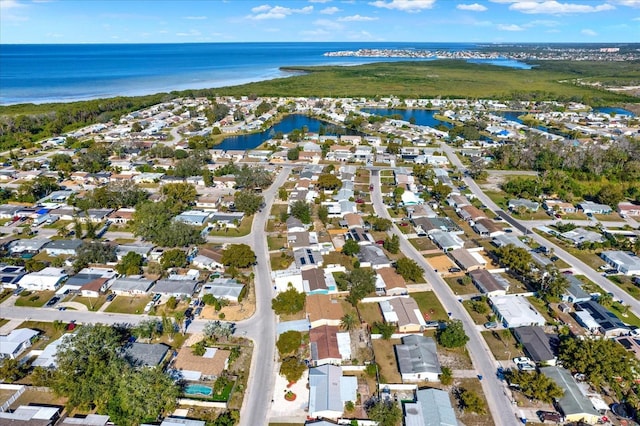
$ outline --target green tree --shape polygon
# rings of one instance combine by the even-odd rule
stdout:
[[[358,303],[369,294],[375,291],[375,284],[376,278],[375,274],[371,269],[365,268],[355,268],[345,277],[349,288],[349,293],[346,298],[346,301],[356,308],[359,317]]]
[[[256,263],[256,256],[251,247],[245,244],[230,244],[222,253],[222,257],[221,261],[223,265],[238,268],[246,268]]]
[[[322,223],[326,225],[328,223],[329,217],[329,211],[327,207],[323,205],[320,205],[317,210],[318,218]]]
[[[288,192],[286,188],[282,187],[281,186],[278,190],[278,196],[281,201],[287,201],[288,197]]]
[[[10,383],[14,382],[21,379],[26,375],[26,372],[20,363],[15,359],[8,358],[3,360],[0,366],[0,380]]]
[[[481,397],[473,391],[467,389],[461,388],[459,391],[458,396],[462,407],[464,411],[474,412],[478,414],[482,415],[486,413],[486,409],[485,404]]]
[[[181,268],[187,266],[187,258],[186,254],[183,250],[179,249],[173,249],[164,251],[161,258],[160,263],[165,270],[172,268]]]
[[[290,212],[291,216],[295,217],[301,221],[302,223],[307,224],[311,223],[311,206],[303,200],[296,200],[290,207]]]
[[[277,315],[288,314],[293,314],[302,311],[304,308],[306,295],[297,291],[291,284],[287,290],[278,294],[272,301],[272,308]]]
[[[453,374],[451,368],[445,366],[441,367],[440,381],[442,385],[447,386],[451,385],[453,382]]]
[[[296,357],[288,357],[283,360],[280,369],[280,375],[284,376],[288,382],[293,383],[297,382],[302,376],[307,367],[306,368],[306,364]]]
[[[281,334],[278,338],[276,345],[281,357],[287,356],[295,353],[301,345],[302,341],[302,335],[299,331],[291,330]]]
[[[393,254],[397,254],[399,252],[400,248],[400,242],[399,237],[395,234],[393,234],[390,238],[386,238],[384,241],[383,246],[386,250]]]
[[[461,347],[465,345],[469,339],[464,330],[462,322],[458,320],[447,321],[446,328],[438,331],[437,335],[437,339],[439,344],[446,348],[452,348]]]
[[[166,184],[161,187],[161,193],[169,206],[177,205],[188,206],[195,202],[197,195],[196,189],[192,184],[179,182],[177,183],[170,183]]]
[[[228,339],[233,333],[233,324],[228,322],[214,321],[210,321],[205,324],[203,329],[203,333],[206,337],[213,338],[216,340],[221,339],[219,338]]]
[[[372,222],[372,226],[375,231],[383,231],[385,232],[391,229],[392,225],[392,223],[389,219],[383,218],[375,218]]]
[[[171,310],[177,309],[176,308],[178,304],[178,301],[175,296],[171,296],[167,301],[166,303],[166,307]]]
[[[560,399],[563,395],[563,390],[555,384],[555,382],[543,374],[537,371],[531,373],[514,369],[510,369],[506,375],[506,379],[510,384],[519,386],[519,391],[529,398],[549,403],[551,403],[555,400]]]
[[[83,235],[83,228],[81,222],[79,222],[76,218],[74,221],[74,230],[75,238],[80,239],[82,239]]]
[[[295,161],[299,159],[299,157],[300,149],[297,147],[293,148],[292,148],[287,151],[287,159],[290,161]]]
[[[104,264],[110,262],[114,262],[116,259],[115,248],[110,246],[105,245],[99,242],[84,242],[78,249],[76,259],[74,263],[74,270],[78,271],[90,264]]]
[[[350,239],[348,239],[345,243],[342,248],[342,253],[348,256],[352,256],[360,252],[360,247],[358,243],[354,240]]]
[[[383,340],[389,340],[395,332],[397,327],[393,324],[384,322],[375,322],[374,324],[374,328],[378,330],[379,334],[381,335]]]
[[[451,192],[452,188],[438,181],[432,188],[431,192],[434,198],[435,198],[440,201],[445,200]]]
[[[52,385],[55,377],[55,371],[48,368],[45,368],[40,366],[36,366],[33,370],[31,374],[31,378],[33,386],[42,387],[48,387]]]
[[[368,407],[367,414],[369,418],[377,422],[379,426],[397,426],[402,419],[402,411],[398,405],[393,400],[379,400]]]
[[[139,322],[136,326],[131,329],[131,334],[137,338],[150,339],[158,337],[162,335],[162,322],[157,319],[148,319]]]
[[[611,183],[603,185],[596,195],[596,200],[600,203],[610,206],[614,208],[625,198],[623,188],[623,186],[617,183],[616,184]]]
[[[346,313],[341,319],[340,323],[340,327],[345,330],[348,331],[354,330],[359,324],[358,318],[354,315],[351,313]]]
[[[334,190],[340,188],[342,185],[342,181],[336,176],[332,174],[328,173],[322,173],[318,178],[317,185],[320,189],[325,190]]]
[[[264,200],[263,196],[255,194],[250,191],[239,191],[234,194],[234,203],[237,210],[245,213],[248,215],[252,215],[257,212],[260,208]]]
[[[128,252],[116,266],[116,270],[119,274],[126,275],[138,275],[142,273],[142,266],[144,261],[143,256],[139,254],[134,252]]]
[[[401,275],[405,280],[416,282],[423,282],[423,270],[414,260],[404,257],[397,260],[395,266],[397,273]]]

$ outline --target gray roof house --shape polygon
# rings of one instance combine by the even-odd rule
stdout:
[[[584,291],[582,287],[583,283],[577,278],[573,275],[569,274],[566,274],[565,277],[568,281],[569,285],[562,296],[562,300],[566,302],[574,303],[581,302],[585,302],[591,300],[591,295]]]
[[[526,199],[512,199],[508,201],[508,206],[510,210],[517,210],[521,208],[535,212],[539,209],[541,203],[531,201]]]
[[[356,254],[359,260],[362,267],[370,267],[376,269],[387,267],[391,267],[391,260],[385,255],[383,250],[377,246],[371,245],[360,246],[360,251]]]
[[[356,401],[357,395],[357,378],[353,376],[343,376],[341,367],[327,364],[319,367],[309,368],[309,416],[318,418],[321,417],[335,419],[343,415],[344,408],[344,404],[349,401]]]
[[[627,334],[629,332],[629,328],[616,316],[611,312],[595,301],[589,300],[590,301],[576,303],[574,306],[576,307],[576,311],[587,311],[593,319],[597,322],[600,330],[606,337],[613,337]]]
[[[204,284],[200,292],[200,297],[202,297],[206,294],[211,294],[218,299],[225,299],[237,303],[244,286],[243,284],[239,283],[234,279],[228,278],[216,278],[211,282]]]
[[[622,251],[603,251],[600,255],[605,261],[616,269],[620,273],[627,275],[640,275],[640,258],[630,253]]]
[[[119,244],[116,248],[116,255],[118,260],[120,260],[130,252],[136,253],[140,255],[145,259],[149,256],[149,254],[153,248],[153,245],[137,244]]]
[[[438,389],[431,388],[429,389],[420,389],[416,391],[416,402],[404,403],[404,426],[459,426],[449,396],[448,392]]]
[[[14,359],[30,346],[32,341],[39,333],[38,331],[27,328],[22,328],[20,329],[16,329],[5,335],[0,335],[0,359]]]
[[[110,288],[112,292],[118,295],[127,296],[143,295],[147,293],[154,283],[154,280],[145,279],[139,276],[129,276],[127,277],[123,277],[116,279]]]
[[[48,243],[44,246],[44,250],[48,255],[53,256],[66,255],[73,256],[77,254],[78,248],[82,245],[83,241],[80,239],[62,239],[58,240],[53,240]]]
[[[436,244],[445,251],[460,249],[464,248],[464,241],[454,233],[437,230],[430,233],[429,236],[433,241]]]
[[[583,421],[589,424],[596,424],[600,418],[600,416],[593,406],[591,402],[582,392],[569,371],[561,367],[549,366],[540,368],[541,373],[549,378],[565,391],[563,397],[558,400],[557,404],[565,418],[565,422],[576,422]]]
[[[323,258],[321,254],[318,250],[314,250],[307,248],[298,248],[293,251],[293,255],[296,266],[299,270],[317,267],[321,267],[323,263]]]
[[[585,214],[589,213],[594,214],[609,214],[614,210],[609,206],[604,204],[600,204],[588,201],[584,201],[586,202],[579,203],[578,206]]]
[[[536,326],[526,326],[512,329],[516,338],[523,346],[525,351],[530,358],[537,363],[548,365],[555,365],[556,359],[552,346],[556,348],[559,341],[557,335],[546,335],[542,327]]]
[[[490,296],[503,295],[509,290],[510,284],[507,280],[497,274],[493,274],[483,268],[479,270],[476,270],[469,273],[473,283],[480,291],[482,293]]]
[[[197,280],[158,280],[154,286],[153,291],[155,293],[171,296],[173,296],[177,298],[182,297],[191,297],[193,294],[198,283]]]
[[[438,358],[436,344],[433,338],[420,335],[410,335],[402,339],[402,345],[394,345],[399,368],[403,383],[410,382],[419,382],[424,381],[439,382],[439,376],[442,372]]]
[[[127,344],[122,349],[121,356],[127,360],[133,367],[154,367],[160,365],[169,351],[170,347],[161,343],[154,344],[146,343],[133,342]]]

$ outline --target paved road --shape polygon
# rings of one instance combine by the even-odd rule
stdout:
[[[400,237],[401,250],[404,255],[414,260],[424,269],[427,280],[432,286],[434,291],[446,310],[451,313],[453,318],[462,320],[466,333],[470,339],[467,344],[467,348],[474,366],[478,374],[483,376],[481,383],[495,425],[512,425],[517,423],[516,415],[512,409],[511,400],[507,394],[505,384],[497,379],[496,372],[499,365],[495,360],[485,341],[480,334],[471,318],[451,289],[442,278],[426,261],[422,255],[412,246],[395,225],[391,231]],[[373,206],[377,216],[391,219],[386,207],[382,201],[380,180],[378,171],[372,170],[371,175],[371,184],[375,187],[372,196]]]
[[[478,199],[491,210],[495,212],[501,212],[501,216],[505,218],[508,222],[514,225],[519,230],[525,230],[528,236],[538,243],[554,250],[554,255],[569,264],[576,273],[584,275],[604,290],[613,293],[615,300],[621,300],[626,304],[630,306],[630,310],[635,314],[640,316],[640,301],[639,301],[586,264],[557,245],[532,231],[536,224],[517,220],[505,212],[486,195],[471,177],[463,177],[464,182]],[[441,147],[448,157],[452,164],[460,170],[464,170],[465,166],[461,162],[452,148],[445,143],[441,143]]]

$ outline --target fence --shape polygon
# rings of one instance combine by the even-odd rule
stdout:
[[[22,385],[0,384],[0,389],[11,390],[15,389],[16,391],[7,401],[0,406],[0,412],[4,412],[23,394],[26,389],[26,386]]]
[[[178,405],[186,405],[203,407],[216,408],[226,409],[228,404],[221,402],[217,402],[197,400],[184,398],[180,398],[182,399],[178,399]]]

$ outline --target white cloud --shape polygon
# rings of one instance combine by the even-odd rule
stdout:
[[[359,22],[372,21],[379,20],[377,19],[379,18],[375,17],[362,16],[358,14],[355,15],[338,18],[338,21],[343,22]]]
[[[326,3],[331,2],[331,0],[307,0],[311,3]]]
[[[518,25],[514,24],[498,24],[497,26],[498,30],[505,31],[509,31],[513,32],[522,31],[524,30],[524,28]]]
[[[431,9],[437,0],[378,0],[370,3],[374,7],[398,10],[406,12],[413,13],[418,12],[425,9]]]
[[[319,19],[313,22],[314,26],[323,28],[323,29],[327,30],[336,31],[341,30],[345,27],[341,24],[327,19]]]
[[[457,9],[462,10],[469,11],[482,12],[487,10],[487,7],[483,5],[476,3],[472,3],[474,4],[458,4],[456,7]]]
[[[182,18],[184,19],[191,20],[204,20],[208,19],[207,16],[186,16]]]
[[[5,10],[21,8],[25,6],[25,5],[15,0],[0,0],[0,10]]]
[[[593,37],[599,35],[594,30],[590,29],[583,29],[581,32],[582,35]]]
[[[523,25],[526,27],[544,26],[545,27],[555,27],[560,25],[560,22],[551,20],[535,20]]]
[[[619,5],[637,8],[640,8],[640,0],[609,0],[615,4],[619,4]]]
[[[286,7],[278,6],[262,5],[252,8],[251,11],[255,14],[247,16],[248,19],[258,20],[275,19],[282,19],[288,16],[295,14],[310,14],[313,10],[313,6],[306,6],[302,8],[298,9],[294,9]]]
[[[634,21],[640,21],[640,17],[636,17],[636,18],[631,19]]]
[[[201,36],[201,32],[197,30],[193,29],[186,32],[180,32],[176,33],[176,36],[183,37],[196,37]]]
[[[342,10],[338,8],[333,6],[332,7],[328,7],[319,11],[320,14],[331,15],[332,15]]]
[[[562,3],[555,0],[546,0],[542,1],[534,0],[493,0],[491,1],[502,3],[511,3],[508,9],[527,14],[549,14],[556,15],[582,13],[590,13],[601,12],[616,9],[613,5],[606,3],[596,5],[590,4]]]

